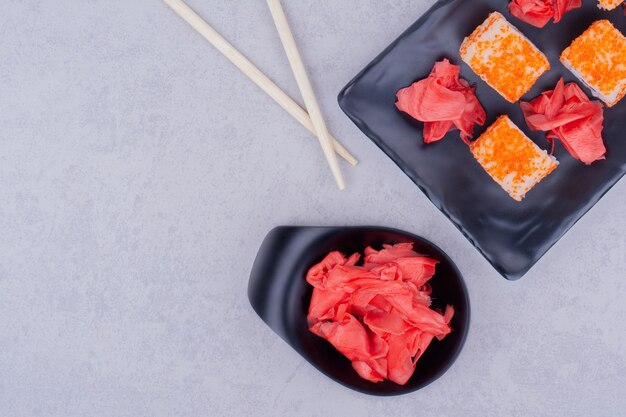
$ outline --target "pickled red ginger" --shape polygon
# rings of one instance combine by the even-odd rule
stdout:
[[[459,77],[460,67],[452,64],[445,58],[443,61],[437,62],[428,77],[398,91],[396,105],[399,110],[408,114],[419,121],[424,122],[424,142],[429,143],[438,141],[449,131],[453,129],[459,129],[462,140],[469,144],[469,140],[472,136],[475,124],[484,125],[487,114],[475,95],[475,89],[465,80]]]
[[[541,28],[545,26],[554,17],[554,23],[558,23],[562,18],[564,14],[571,10],[582,7],[582,0],[512,0],[509,5],[509,10],[511,14],[519,19],[536,27]]]
[[[310,331],[326,340],[351,361],[354,369],[363,378],[375,383],[388,379],[403,386],[414,373],[417,361],[435,337],[440,340],[451,332],[450,322],[454,313],[453,306],[447,306],[444,314],[431,308],[430,287],[428,282],[434,275],[437,261],[416,253],[410,243],[387,245],[380,251],[367,247],[362,265],[357,265],[361,255],[354,254],[346,259],[340,252],[331,252],[323,260],[308,271],[306,279],[314,288],[307,317]]]
[[[543,93],[535,99],[529,102],[522,102],[521,107],[528,125],[531,129],[536,130],[546,131],[548,140],[552,142],[558,138],[570,154],[575,158],[588,165],[595,161],[605,159],[606,149],[603,141],[602,134],[604,117],[602,104],[597,101],[591,101],[588,97],[576,83],[565,84],[562,77],[554,89]]]

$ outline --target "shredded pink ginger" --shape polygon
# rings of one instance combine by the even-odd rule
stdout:
[[[554,17],[554,23],[558,23],[562,18],[564,14],[571,10],[582,7],[582,0],[512,0],[509,5],[509,10],[511,14],[519,19],[536,27],[542,28]]]
[[[603,105],[597,101],[591,101],[576,83],[565,84],[562,77],[554,89],[543,93],[535,99],[529,102],[522,102],[521,107],[529,127],[534,130],[546,131],[548,140],[554,145],[554,139],[559,139],[570,154],[575,158],[588,165],[595,161],[605,159],[606,149],[602,139],[603,121]]]
[[[388,379],[403,386],[414,373],[416,363],[434,338],[442,339],[451,332],[449,323],[454,313],[453,306],[447,306],[444,314],[431,309],[431,288],[428,282],[433,276],[438,262],[415,252],[411,243],[385,245],[381,252],[366,247],[363,266],[356,266],[361,254],[356,253],[347,258],[339,252],[331,252],[323,260],[308,271],[306,279],[314,288],[308,314],[310,331],[325,339],[350,360],[354,369],[363,378],[375,383]]]
[[[429,76],[397,92],[397,108],[419,121],[424,122],[424,142],[430,143],[440,140],[449,131],[455,128],[460,130],[461,139],[469,144],[469,140],[472,136],[475,124],[484,125],[487,114],[475,95],[475,88],[470,86],[466,80],[459,78],[460,72],[460,67],[452,64],[445,58],[444,60],[436,63]]]

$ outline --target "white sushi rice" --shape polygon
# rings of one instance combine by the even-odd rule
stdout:
[[[612,10],[616,8],[621,4],[623,3],[623,0],[599,0],[598,8],[605,10]]]
[[[513,33],[518,35],[526,41],[539,54],[544,55],[527,37],[508,21],[503,15],[498,12],[492,12],[489,16],[481,25],[476,28],[474,32],[484,29],[490,25],[475,43],[469,40],[469,36],[465,38],[461,46],[461,57],[463,61],[471,67],[471,62],[478,52],[477,47],[477,42],[490,42],[495,40],[505,32],[508,27]],[[482,52],[481,56],[478,57],[481,62],[488,62],[490,57],[499,52],[492,48],[488,48]],[[547,69],[541,68],[534,70],[530,67],[527,67],[528,74],[537,78],[543,74]],[[504,94],[500,91],[494,85],[489,82],[484,74],[476,74],[484,81],[504,97]]]
[[[623,91],[626,89],[626,79],[619,80],[615,87],[608,95],[601,91],[598,86],[590,82],[566,57],[561,56],[561,62],[577,79],[591,90],[593,96],[601,100],[610,107],[614,105],[619,101]],[[614,62],[609,55],[603,54],[601,50],[599,50],[589,59],[598,60],[602,60],[609,61],[608,64],[617,69],[624,69],[626,66],[626,62]],[[570,46],[565,50],[567,51],[571,46]]]
[[[518,126],[509,119],[507,119],[508,125],[520,132],[533,147],[536,152],[536,156],[532,159],[530,163],[534,168],[533,174],[519,178],[515,172],[508,175],[501,185],[515,200],[520,201],[525,197],[526,193],[530,190],[546,176],[546,172],[550,170],[554,164],[558,165],[559,163],[555,157],[551,156],[544,150],[540,148],[529,138],[525,134]]]
[[[619,95],[622,89],[626,87],[626,80],[624,80],[613,90],[611,94],[607,96],[598,90],[597,87],[589,83],[585,77],[566,59],[562,57],[561,61],[566,68],[582,83],[590,89],[593,96],[601,100],[605,103],[610,106],[614,105],[618,100]]]
[[[480,145],[471,150],[477,160],[496,183],[516,201],[522,201],[528,191],[529,191],[551,172],[552,169],[559,164],[558,160],[539,147],[523,133],[523,131],[508,118],[506,118],[508,126],[517,130],[525,139],[528,143],[532,144],[535,151],[535,155],[529,162],[533,169],[533,173],[521,176],[518,172],[510,172],[504,179],[500,180],[490,175],[489,170],[497,165],[496,161],[492,160],[491,152],[496,153],[498,148],[485,152],[485,148]]]

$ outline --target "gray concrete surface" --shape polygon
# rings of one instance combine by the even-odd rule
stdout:
[[[159,0],[106,0],[72,1],[3,0],[0,6],[0,415],[6,417],[69,416],[377,416],[614,416],[626,414],[626,223],[626,182],[622,181],[540,261],[524,279],[514,283],[503,280],[443,215],[439,213],[400,170],[356,129],[337,107],[335,95],[349,79],[431,5],[432,1],[288,0],[284,3],[331,129],[362,161],[356,170],[343,165],[349,189],[337,192],[316,141],[273,103]],[[468,281],[474,317],[465,349],[451,370],[435,383],[417,393],[395,398],[372,398],[341,387],[308,365],[256,317],[246,298],[247,277],[258,246],[269,229],[280,224],[331,225],[379,224],[410,230],[438,243],[456,262]],[[189,3],[294,97],[300,98],[264,1],[194,0]]]

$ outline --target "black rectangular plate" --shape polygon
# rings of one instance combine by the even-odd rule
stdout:
[[[534,141],[545,150],[549,148],[544,133],[531,131],[527,126],[518,103],[510,104],[477,76],[459,57],[459,48],[463,39],[481,23],[491,11],[498,10],[543,51],[550,60],[552,69],[542,76],[523,100],[528,100],[555,86],[561,76],[568,82],[576,79],[559,61],[559,54],[596,19],[609,19],[622,33],[626,33],[626,20],[621,8],[612,12],[604,12],[598,9],[595,1],[585,0],[582,8],[568,13],[561,22],[537,29],[511,16],[505,0],[442,0],[437,3],[346,86],[339,95],[339,105],[359,128],[399,166],[505,278],[513,280],[525,274],[626,172],[626,98],[611,109],[605,109],[604,137],[608,159],[587,166],[572,158],[560,144],[556,145],[555,155],[560,162],[560,167],[530,191],[522,203],[512,200],[485,172],[459,138],[458,130],[451,132],[441,141],[428,145],[423,143],[422,124],[395,109],[395,96],[397,91],[428,75],[436,61],[447,58],[453,63],[462,66],[461,76],[477,86],[477,96],[487,111],[488,119],[485,126],[476,128],[476,138],[500,115],[507,114]],[[590,91],[581,85],[590,96]]]

